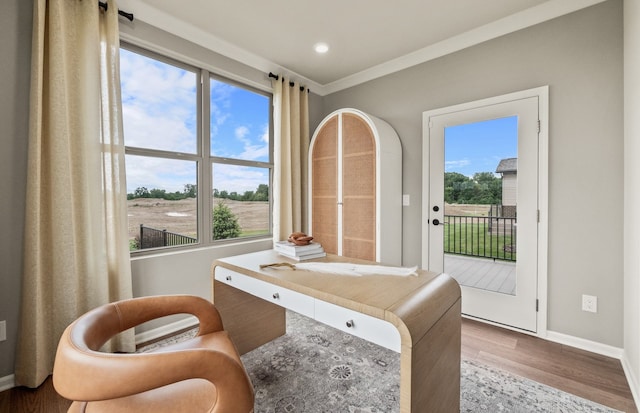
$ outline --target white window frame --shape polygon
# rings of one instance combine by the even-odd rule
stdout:
[[[274,170],[273,139],[273,94],[235,80],[214,73],[193,63],[188,63],[162,53],[138,46],[129,42],[121,41],[120,47],[134,53],[195,73],[197,78],[196,113],[197,129],[196,127],[197,150],[195,154],[127,146],[125,132],[125,154],[139,156],[191,161],[195,161],[197,166],[197,223],[198,243],[166,247],[141,249],[129,252],[133,256],[142,256],[161,252],[191,250],[197,248],[245,242],[250,240],[271,239],[273,231],[273,174]],[[269,162],[253,161],[233,158],[221,157],[211,155],[210,120],[210,87],[212,79],[262,95],[269,98]],[[267,234],[217,240],[213,240],[213,206],[212,179],[213,167],[215,163],[222,164],[264,168],[269,169],[269,230]]]

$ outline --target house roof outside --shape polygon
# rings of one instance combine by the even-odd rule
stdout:
[[[517,173],[517,158],[505,158],[507,159],[502,159],[499,163],[495,172],[498,173]]]

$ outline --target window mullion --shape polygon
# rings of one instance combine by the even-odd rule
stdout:
[[[200,87],[199,111],[200,123],[200,147],[202,158],[200,169],[202,186],[199,190],[199,204],[201,208],[199,211],[199,223],[201,230],[201,243],[206,244],[210,244],[213,238],[212,217],[213,206],[212,193],[212,165],[210,157],[211,153],[210,124],[210,75],[208,71],[203,69],[200,73],[201,78]]]
[[[200,161],[202,155],[159,150],[143,148],[131,147],[125,147],[125,152],[127,155],[131,155],[151,157],[180,160],[185,160]]]
[[[211,161],[215,163],[231,165],[235,165],[255,167],[269,168],[273,168],[273,163],[269,162],[253,161],[239,159],[219,157],[211,156]]]
[[[136,47],[125,45],[121,49],[121,86],[123,93],[123,115],[127,138],[127,180],[132,201],[128,206],[134,230],[130,230],[130,239],[140,239],[139,244],[130,243],[130,248],[137,253],[151,253],[167,247],[184,249],[249,238],[264,238],[269,236],[271,229],[273,154],[273,120],[271,110],[272,94],[213,74],[204,67],[198,67]],[[214,204],[219,201],[223,205],[215,211],[221,224],[214,236]],[[213,199],[215,185],[221,196]],[[194,185],[197,190],[195,201],[193,197]],[[143,199],[158,197],[159,201]]]

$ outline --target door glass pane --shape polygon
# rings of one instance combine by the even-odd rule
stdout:
[[[462,285],[512,295],[516,294],[516,264],[517,252],[516,245],[517,223],[517,175],[518,117],[514,116],[467,124],[445,127],[444,222],[444,271],[452,276]]]

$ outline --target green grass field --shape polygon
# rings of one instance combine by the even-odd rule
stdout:
[[[457,254],[492,258],[504,260],[516,260],[516,253],[511,251],[512,239],[510,235],[503,236],[502,234],[497,235],[489,233],[487,229],[488,225],[484,219],[482,221],[470,223],[451,223],[444,226],[444,249],[445,253]]]

